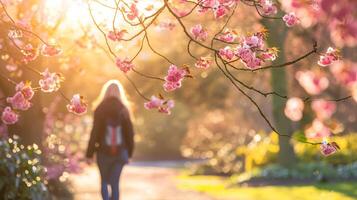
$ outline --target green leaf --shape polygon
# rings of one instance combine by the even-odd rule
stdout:
[[[300,131],[296,131],[293,135],[294,136],[292,136],[294,140],[301,142],[307,142],[307,139],[303,131],[299,130]]]

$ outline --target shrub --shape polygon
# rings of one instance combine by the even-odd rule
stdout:
[[[248,180],[259,179],[283,179],[306,180],[324,181],[329,180],[352,180],[357,178],[357,162],[345,165],[338,166],[334,166],[330,164],[322,162],[313,162],[311,163],[300,163],[291,168],[287,168],[283,166],[276,164],[267,165],[266,167],[258,168],[248,172],[238,175],[238,182],[244,182]]]
[[[8,200],[6,199],[41,200],[45,199],[48,195],[47,189],[44,183],[43,174],[44,170],[40,163],[40,156],[41,152],[36,144],[26,147],[18,143],[18,138],[15,136],[14,138],[0,139],[0,189],[1,199]]]

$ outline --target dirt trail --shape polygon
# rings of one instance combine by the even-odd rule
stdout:
[[[200,193],[180,190],[176,187],[175,178],[179,173],[177,169],[167,166],[158,162],[152,162],[148,164],[143,163],[125,166],[121,180],[121,199],[124,200],[212,200],[212,198]],[[99,177],[97,169],[95,166],[87,169],[81,174],[72,176],[71,179],[72,180],[75,193],[75,200],[101,200],[99,189]]]

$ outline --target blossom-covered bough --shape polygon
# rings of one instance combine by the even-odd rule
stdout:
[[[272,130],[282,137],[293,137],[289,134],[280,132],[276,129],[255,99],[246,91],[251,91],[265,97],[274,95],[286,100],[285,115],[294,122],[302,119],[304,107],[311,102],[312,109],[316,114],[316,118],[306,132],[307,139],[326,138],[332,134],[329,126],[330,118],[335,111],[335,103],[352,98],[357,101],[357,72],[355,64],[342,64],[341,59],[341,54],[337,48],[330,47],[320,52],[317,41],[312,41],[311,50],[289,62],[273,65],[269,64],[277,58],[280,49],[273,47],[267,47],[266,42],[268,31],[264,29],[254,33],[239,35],[230,25],[238,6],[244,6],[261,17],[271,20],[277,20],[289,27],[299,26],[306,27],[323,22],[318,22],[316,16],[328,15],[328,20],[333,20],[334,24],[329,29],[340,29],[339,33],[353,43],[356,38],[356,32],[345,32],[351,29],[355,31],[356,27],[352,10],[347,9],[346,15],[334,11],[338,9],[342,10],[346,7],[345,0],[338,1],[324,0],[308,1],[304,3],[293,0],[286,1],[256,0],[158,0],[154,1],[134,0],[116,0],[110,1],[86,0],[88,11],[94,25],[102,35],[105,44],[96,43],[97,47],[103,50],[133,86],[135,90],[145,101],[144,108],[168,114],[174,106],[174,101],[167,99],[161,94],[148,96],[142,93],[129,74],[133,73],[160,82],[165,92],[171,92],[179,89],[186,78],[193,78],[192,70],[205,70],[211,67],[216,67],[238,92],[249,100]],[[31,106],[31,94],[38,91],[49,92],[60,92],[69,103],[67,107],[69,111],[78,114],[86,113],[86,104],[84,98],[77,94],[70,99],[64,96],[60,89],[61,82],[65,79],[58,73],[48,71],[39,72],[34,69],[28,69],[40,76],[39,87],[32,87],[30,82],[17,83],[5,76],[0,75],[16,86],[16,93],[7,99],[8,104],[2,114],[2,119],[5,124],[14,124],[19,118],[19,112],[26,110]],[[304,97],[288,96],[275,91],[264,91],[250,85],[238,77],[236,73],[253,73],[276,68],[282,68],[292,65],[312,56],[316,57],[316,65],[320,66],[321,70],[301,70],[296,73],[296,79],[309,95]],[[6,10],[6,3],[0,2],[7,18],[1,19],[10,26],[8,39],[24,56],[23,63],[32,62],[40,53],[44,56],[55,56],[63,52],[57,43],[48,43],[31,30],[31,28],[14,20]],[[186,48],[188,54],[194,62],[183,65],[179,65],[172,59],[159,52],[152,44],[148,29],[159,24],[163,28],[181,30],[188,40]],[[145,44],[153,52],[168,63],[167,75],[159,76],[144,73],[138,70],[135,64],[135,60],[144,48]],[[332,73],[338,78],[343,73],[349,77],[338,80],[352,94],[334,99],[323,99],[319,96],[329,85],[329,81],[323,71],[333,66]],[[212,17],[220,27],[218,31],[212,32],[206,26],[203,21],[192,26],[186,25],[186,18],[193,15]],[[123,43],[137,40],[140,44],[134,56],[120,55],[112,48],[112,44]],[[325,142],[311,142],[307,140],[299,140],[300,142],[321,146],[321,152],[325,155],[330,155],[338,150],[338,144]],[[105,27],[98,20],[93,10],[94,4],[113,14],[112,20],[106,21]],[[24,37],[35,37],[42,42],[41,47],[34,47],[29,43],[19,42]],[[201,56],[192,51],[193,46],[203,49],[209,53]],[[310,16],[300,20],[302,11],[309,12]],[[166,21],[159,21],[159,15],[165,15]],[[117,20],[119,16],[124,24],[118,25]],[[335,65],[341,65],[338,69]],[[306,22],[309,17],[310,23]]]

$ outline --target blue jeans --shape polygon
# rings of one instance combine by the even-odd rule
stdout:
[[[98,152],[97,155],[97,162],[100,173],[101,179],[101,192],[103,200],[119,200],[119,182],[121,173],[124,166],[127,162],[127,152],[122,152],[120,156],[113,156]],[[111,195],[109,195],[108,186],[110,186],[111,190]]]

